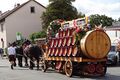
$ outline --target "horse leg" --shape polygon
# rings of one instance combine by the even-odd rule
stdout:
[[[37,60],[37,70],[39,70],[39,58],[35,59]]]
[[[33,58],[34,57],[30,56],[30,69],[33,69],[34,65]]]

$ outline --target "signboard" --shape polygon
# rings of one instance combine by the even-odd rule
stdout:
[[[18,32],[16,34],[16,38],[17,40],[21,40],[22,35],[20,34],[22,33]]]

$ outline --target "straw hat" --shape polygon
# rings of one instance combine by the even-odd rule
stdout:
[[[67,56],[70,56],[72,52],[72,47],[71,46],[67,48],[68,52],[67,50]]]
[[[73,48],[72,46],[72,56],[76,56],[77,54],[78,49],[75,45]]]

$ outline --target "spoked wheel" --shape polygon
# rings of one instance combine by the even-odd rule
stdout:
[[[48,67],[47,66],[47,61],[43,59],[42,62],[41,67],[43,72],[47,72],[46,71]]]
[[[69,60],[70,61],[66,61],[65,66],[65,74],[69,77],[71,77],[73,73],[73,65],[71,61]]]
[[[104,68],[104,70],[102,74],[101,75],[101,76],[105,76],[105,75],[107,71],[107,65],[105,65]]]

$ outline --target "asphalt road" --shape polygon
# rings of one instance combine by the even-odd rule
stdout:
[[[49,69],[48,71],[44,73],[40,70],[37,71],[36,69],[32,70],[30,70],[27,68],[25,68],[15,67],[14,70],[12,70],[10,69],[10,65],[7,59],[0,59],[0,80],[120,80],[120,66],[114,67],[108,67],[107,73],[105,77],[94,77],[90,78],[92,77],[85,78],[87,77],[74,76],[71,78],[70,78],[63,74],[58,73],[55,71]]]

